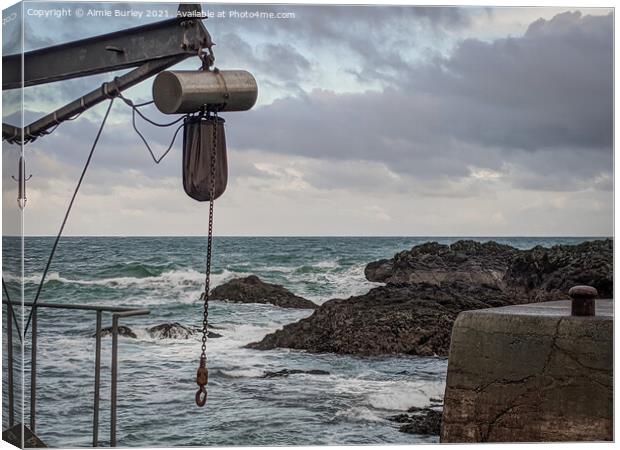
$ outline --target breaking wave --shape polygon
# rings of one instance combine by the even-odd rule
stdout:
[[[204,285],[205,274],[192,269],[162,271],[160,274],[153,274],[143,267],[139,268],[130,268],[131,272],[139,272],[141,276],[121,276],[105,278],[85,279],[63,277],[57,272],[49,272],[46,277],[45,284],[71,284],[91,286],[102,286],[112,288],[140,288],[151,289],[163,286],[172,287],[198,287]],[[232,278],[234,274],[225,269],[220,273],[215,273],[211,275],[212,282],[212,286],[216,286]],[[24,276],[24,283],[38,285],[41,279],[40,275]],[[5,277],[11,281],[19,281],[19,277],[5,275]]]

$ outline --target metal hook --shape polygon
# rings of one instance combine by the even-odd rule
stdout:
[[[207,392],[205,387],[208,383],[208,370],[206,367],[206,358],[203,354],[200,359],[199,367],[197,371],[196,379],[197,385],[200,387],[196,393],[196,404],[201,407],[206,404],[207,396]]]
[[[204,385],[202,387],[201,385],[196,394],[195,398],[197,406],[202,407],[206,404],[207,398],[207,392]]]

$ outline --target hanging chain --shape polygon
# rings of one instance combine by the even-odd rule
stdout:
[[[216,170],[217,146],[218,114],[215,111],[212,117],[213,123],[211,165],[211,181],[209,201],[209,211],[208,234],[207,249],[206,266],[205,289],[201,297],[204,303],[203,321],[202,328],[202,341],[199,367],[197,371],[196,381],[199,386],[196,396],[196,404],[201,407],[206,404],[207,396],[206,385],[208,382],[208,370],[206,366],[206,348],[208,333],[208,306],[210,290],[210,281],[213,240],[213,217],[215,190]]]

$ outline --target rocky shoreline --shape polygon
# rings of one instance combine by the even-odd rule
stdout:
[[[587,242],[577,245],[560,245],[547,248],[539,246],[529,250],[522,250],[492,242],[481,243],[465,239],[448,246],[430,242],[396,254],[393,258],[369,263],[364,272],[369,281],[387,283],[383,286],[372,289],[366,294],[343,299],[332,299],[323,304],[310,316],[265,336],[261,341],[248,344],[248,348],[263,350],[287,348],[319,353],[329,352],[365,356],[400,354],[427,356],[448,356],[452,325],[460,311],[569,298],[568,289],[574,285],[587,284],[597,288],[601,297],[611,297],[613,293],[613,241],[608,239]]]
[[[384,284],[364,294],[343,299],[330,299],[320,306],[291,292],[282,286],[265,282],[254,275],[231,280],[211,290],[211,299],[230,302],[269,304],[284,308],[314,309],[310,316],[267,335],[260,341],[247,344],[247,348],[262,350],[285,348],[311,352],[373,356],[401,354],[445,357],[449,353],[452,325],[461,311],[569,298],[567,292],[574,285],[586,284],[595,287],[603,299],[613,296],[613,240],[606,239],[585,242],[577,245],[559,245],[548,248],[538,246],[526,251],[491,241],[483,243],[470,240],[460,240],[450,245],[428,242],[397,253],[392,258],[369,262],[363,271],[367,280]],[[158,325],[146,330],[150,337],[161,339],[189,339],[201,329],[176,323]],[[118,335],[133,338],[137,335],[129,328],[120,326]],[[216,332],[209,331],[209,338],[221,337]],[[111,329],[103,329],[102,336],[109,335]]]

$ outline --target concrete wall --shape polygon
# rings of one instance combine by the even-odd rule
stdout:
[[[613,439],[613,316],[611,300],[597,300],[595,317],[570,317],[570,301],[551,302],[464,312],[460,314],[455,323],[452,336],[445,396],[441,442],[488,442],[593,441]]]

